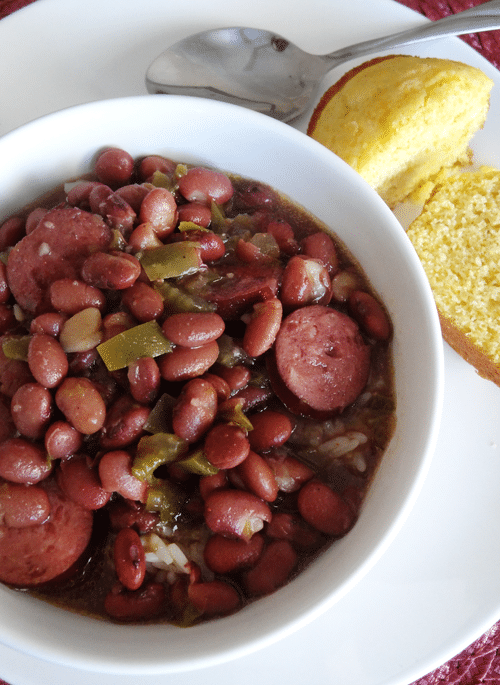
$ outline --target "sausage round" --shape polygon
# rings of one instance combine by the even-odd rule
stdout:
[[[288,390],[314,410],[320,412],[332,412],[341,411],[355,400],[367,382],[370,365],[370,350],[363,340],[356,322],[347,315],[326,306],[312,305],[296,310],[285,319],[278,334],[275,345],[276,365],[279,376]]]
[[[35,586],[51,581],[67,571],[77,562],[89,544],[92,531],[93,514],[64,496],[52,480],[36,487],[45,487],[50,503],[50,518],[42,524],[21,528],[0,526],[0,581],[19,587]]]

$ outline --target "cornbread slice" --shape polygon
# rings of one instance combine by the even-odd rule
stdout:
[[[441,322],[443,337],[463,358],[474,366],[480,375],[500,385],[500,170],[484,168],[477,171],[462,173],[447,180],[437,187],[418,218],[411,223],[407,233],[423,265],[434,295]]]
[[[374,188],[391,208],[404,199],[444,168],[468,161],[468,145],[474,133],[483,126],[489,107],[489,95],[494,82],[480,70],[459,62],[435,58],[423,58],[404,55],[391,55],[366,62],[350,71],[324,94],[312,115],[307,133],[346,161]]]

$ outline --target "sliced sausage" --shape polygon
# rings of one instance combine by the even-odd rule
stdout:
[[[275,359],[278,375],[288,390],[296,397],[314,410],[320,412],[332,412],[341,411],[355,400],[363,389],[367,381],[370,365],[370,350],[363,340],[356,322],[347,315],[326,306],[314,305],[296,310],[285,319],[278,334],[275,345]]]
[[[0,581],[19,587],[35,586],[51,581],[69,570],[80,558],[88,546],[92,531],[93,514],[65,497],[52,480],[42,485],[46,490],[50,504],[50,517],[44,523],[27,527],[16,527],[0,526]]]
[[[78,278],[85,259],[94,252],[107,249],[111,241],[112,233],[101,217],[73,207],[59,207],[48,212],[35,230],[21,240],[10,252],[7,268],[7,277],[10,289],[19,305],[30,313],[39,314],[50,309],[50,302],[48,298],[48,286],[54,281],[65,278]]]

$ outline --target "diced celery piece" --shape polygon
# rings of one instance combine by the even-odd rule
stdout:
[[[181,232],[185,232],[193,230],[204,232],[209,232],[208,229],[190,221],[181,221],[178,225],[178,230]]]
[[[159,171],[155,171],[151,180],[153,186],[158,187],[164,188],[172,192],[174,190],[175,184],[169,176],[164,173]]]
[[[194,273],[200,269],[203,264],[200,254],[200,247],[198,242],[185,241],[185,242],[171,243],[145,251],[140,259],[141,264],[150,280],[155,281],[170,278],[176,278]]]
[[[245,351],[238,345],[236,343],[232,337],[226,334],[223,334],[218,338],[219,354],[217,362],[223,366],[231,368],[243,362],[247,357]]]
[[[3,353],[8,359],[15,360],[27,361],[28,355],[28,349],[31,338],[32,337],[27,335],[25,336],[10,336],[5,338],[2,342],[2,349]]]
[[[251,422],[242,410],[243,402],[238,401],[231,405],[228,402],[228,406],[224,409],[219,410],[218,416],[225,422],[237,425],[245,431],[249,432],[253,430],[253,426]]]
[[[152,482],[154,478],[154,472],[159,466],[170,463],[175,460],[187,450],[188,442],[171,433],[157,433],[150,436],[144,436],[139,441],[132,467],[132,472],[135,477],[142,481]]]
[[[154,320],[139,325],[122,332],[97,346],[97,350],[109,371],[113,371],[124,368],[137,359],[144,357],[156,357],[172,351],[172,344],[164,335],[158,323]]]

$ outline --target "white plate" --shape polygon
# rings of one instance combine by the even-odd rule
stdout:
[[[426,484],[404,528],[375,568],[333,609],[297,633],[248,657],[202,671],[155,677],[155,685],[223,685],[285,682],[291,685],[334,683],[338,685],[408,685],[462,650],[500,618],[500,547],[498,540],[500,465],[500,389],[481,378],[461,359],[447,347],[444,414],[437,450]],[[333,48],[422,23],[425,19],[390,0],[310,0],[220,0],[216,4],[205,0],[149,0],[143,4],[132,0],[41,0],[0,21],[1,61],[0,134],[43,114],[74,104],[105,98],[144,93],[143,75],[151,60],[168,45],[189,34],[210,27],[239,24],[273,29],[312,52],[327,52]],[[496,131],[500,107],[500,75],[493,67],[457,38],[420,45],[406,52],[423,56],[448,57],[479,66],[495,80],[498,91],[493,94],[488,122],[472,145],[480,162],[500,165],[500,139]],[[87,685],[90,674],[41,661],[0,645],[0,676],[13,685]],[[151,677],[91,675],[95,685],[150,685]],[[332,72],[323,86],[331,85],[352,63]]]

